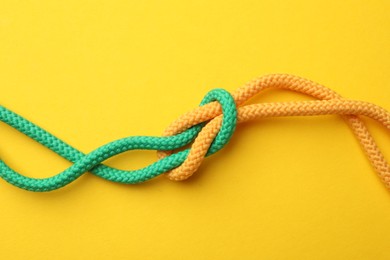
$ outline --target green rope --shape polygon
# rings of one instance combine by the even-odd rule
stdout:
[[[146,181],[179,166],[184,162],[188,155],[189,149],[175,153],[145,167],[137,170],[121,170],[100,164],[104,161],[111,157],[129,150],[145,149],[146,150],[174,150],[185,146],[193,141],[202,128],[204,124],[196,125],[177,135],[165,137],[141,136],[126,137],[106,144],[94,150],[88,154],[85,154],[73,147],[36,125],[2,106],[0,106],[0,121],[4,122],[50,149],[64,158],[74,163],[72,166],[54,176],[46,178],[35,178],[27,177],[15,171],[9,167],[0,159],[0,177],[13,185],[26,190],[38,192],[43,192],[58,189],[74,181],[84,173],[88,171],[104,179],[115,182],[129,184],[133,184]],[[214,89],[205,96],[200,105],[202,106],[213,101],[217,101],[221,104],[223,116],[223,120],[221,128],[208,151],[207,156],[215,153],[224,147],[231,137],[235,129],[237,120],[237,112],[234,100],[230,93],[222,89]]]

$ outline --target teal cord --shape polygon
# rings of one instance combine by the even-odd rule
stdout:
[[[130,150],[144,149],[147,150],[174,150],[185,146],[193,141],[202,128],[203,124],[196,125],[177,135],[165,137],[141,136],[126,137],[106,144],[98,148],[87,154],[85,154],[29,121],[0,105],[0,120],[40,143],[74,164],[65,170],[51,177],[45,178],[33,178],[25,176],[15,171],[8,166],[0,158],[0,177],[13,185],[26,190],[37,192],[51,191],[62,187],[74,181],[84,173],[88,171],[104,179],[115,182],[129,184],[134,184],[144,182],[161,174],[171,170],[179,166],[184,162],[188,155],[189,149],[178,152],[157,161],[143,168],[136,170],[122,170],[114,168],[101,164],[104,161],[111,157]],[[234,100],[230,93],[222,89],[214,89],[207,94],[200,104],[202,106],[208,103],[215,101],[219,102],[222,108],[223,120],[221,128],[208,151],[207,156],[214,154],[225,146],[229,141],[235,129],[237,121],[237,112]]]

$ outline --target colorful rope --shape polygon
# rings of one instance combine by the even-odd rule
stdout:
[[[274,74],[255,79],[231,94],[223,89],[216,89],[209,92],[202,101],[199,107],[181,116],[166,129],[162,137],[142,136],[127,137],[106,144],[87,154],[81,152],[41,128],[0,105],[0,120],[47,147],[61,156],[74,163],[71,167],[56,175],[46,178],[33,178],[27,177],[13,170],[0,159],[0,177],[12,184],[22,189],[39,192],[55,190],[69,184],[88,171],[104,179],[116,182],[131,184],[143,182],[164,173],[172,180],[184,180],[191,176],[199,167],[205,157],[214,154],[225,146],[229,141],[238,123],[266,117],[295,116],[307,116],[337,114],[343,116],[352,129],[374,168],[386,186],[390,189],[390,167],[365,125],[357,115],[363,115],[371,118],[379,122],[390,131],[390,113],[378,106],[366,102],[342,99],[339,95],[327,88],[311,81],[291,75],[279,74]],[[111,157],[126,151],[138,149],[158,150],[159,160],[144,168],[130,171],[116,169],[100,163]],[[302,93],[320,99],[313,101],[263,103],[250,105],[242,105],[248,100],[266,88],[282,88]],[[176,149],[182,148],[192,142],[191,148],[175,152]]]

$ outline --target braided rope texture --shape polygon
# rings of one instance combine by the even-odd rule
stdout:
[[[69,184],[88,171],[104,179],[115,182],[129,184],[141,183],[164,173],[171,180],[180,181],[189,178],[200,166],[205,157],[212,155],[220,150],[229,142],[236,128],[236,124],[261,118],[270,117],[297,116],[311,116],[337,114],[343,117],[352,130],[373,167],[386,187],[390,189],[390,167],[364,123],[359,116],[366,116],[382,124],[386,129],[390,131],[390,113],[381,107],[367,102],[344,99],[333,91],[321,85],[306,79],[291,75],[283,74],[271,74],[253,80],[231,94],[224,89],[215,89],[209,92],[201,102],[199,107],[182,115],[167,127],[161,137],[145,136],[135,136],[123,138],[106,144],[87,154],[81,152],[33,123],[0,105],[0,120],[45,146],[74,164],[68,168],[52,177],[42,178],[33,178],[25,176],[13,170],[0,159],[0,177],[13,185],[26,190],[37,192],[42,192],[55,190]],[[146,167],[136,170],[121,170],[107,166],[101,163],[109,158],[126,151],[137,149],[157,150],[158,160]],[[269,88],[285,89],[311,96],[317,100],[309,101],[264,103],[243,105],[252,97]],[[183,149],[190,144],[191,148]]]

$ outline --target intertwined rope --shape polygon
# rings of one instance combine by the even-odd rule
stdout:
[[[390,131],[390,113],[378,106],[367,102],[344,99],[330,89],[311,81],[296,76],[281,74],[274,74],[255,79],[231,94],[223,89],[215,89],[209,92],[202,101],[199,107],[181,116],[166,129],[162,137],[138,136],[124,138],[106,144],[87,154],[81,152],[34,124],[0,105],[0,120],[32,138],[73,163],[73,165],[57,175],[46,178],[31,178],[20,174],[13,170],[0,159],[0,177],[20,188],[32,191],[50,191],[63,187],[76,179],[88,171],[104,179],[116,182],[130,184],[144,182],[165,172],[170,180],[184,180],[191,176],[200,166],[204,158],[222,149],[229,141],[235,129],[237,123],[268,117],[293,116],[306,116],[338,114],[344,118],[352,129],[374,168],[386,186],[390,189],[390,167],[365,125],[358,116],[363,115],[374,119]],[[157,150],[159,160],[141,169],[128,171],[113,168],[100,163],[111,157],[126,151],[137,149]],[[263,90],[269,88],[282,88],[305,94],[318,99],[313,101],[259,103],[261,104],[244,105],[245,102]],[[191,143],[190,148],[174,152],[184,147]]]

